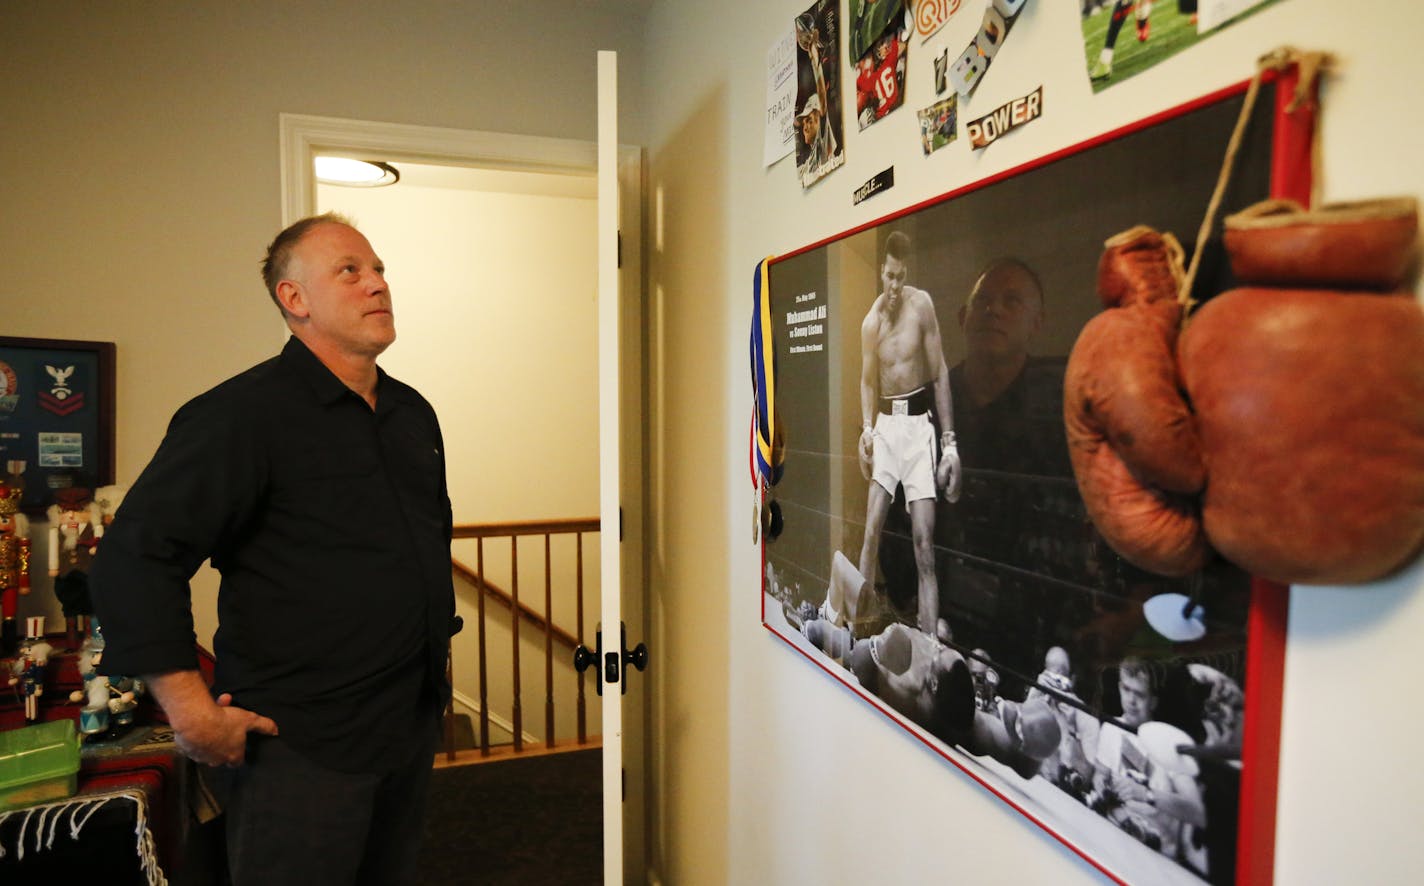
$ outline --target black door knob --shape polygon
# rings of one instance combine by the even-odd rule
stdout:
[[[625,662],[640,671],[645,671],[648,661],[648,650],[646,644],[640,642],[634,649],[625,651]]]

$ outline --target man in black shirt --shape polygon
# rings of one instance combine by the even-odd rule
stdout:
[[[950,369],[949,380],[960,455],[966,471],[984,469],[1030,475],[1071,476],[1062,418],[1062,384],[1064,361],[1059,358],[1039,358],[1029,355],[1030,344],[1044,323],[1044,293],[1037,273],[1018,259],[1002,258],[990,263],[979,277],[958,317],[966,342],[966,359]]]
[[[343,218],[329,214],[302,220],[276,236],[263,263],[264,280],[293,334],[281,353],[190,401],[177,412],[156,455],[125,498],[91,572],[92,590],[107,644],[103,666],[117,673],[142,674],[172,722],[179,749],[199,763],[232,768],[227,826],[229,863],[234,883],[399,883],[412,877],[439,717],[449,691],[444,674],[447,642],[455,622],[449,554],[451,519],[440,430],[433,409],[415,390],[386,375],[374,361],[396,338],[384,267],[366,239]],[[221,575],[214,698],[197,671],[188,581],[209,557]]]
[[[1045,319],[1045,295],[1040,279],[1031,267],[1016,258],[1001,257],[986,264],[957,315],[965,344],[965,358],[948,371],[955,431],[965,476],[963,497],[956,508],[943,509],[937,524],[937,545],[1032,572],[1052,571],[1059,558],[1057,541],[1072,529],[1063,525],[1062,515],[1081,507],[1069,464],[1062,414],[1063,358],[1032,355],[1031,350]],[[1000,594],[1009,595],[1009,588],[1000,586]]]

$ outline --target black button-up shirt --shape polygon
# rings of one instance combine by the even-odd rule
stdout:
[[[232,693],[235,704],[271,717],[291,746],[335,769],[375,772],[408,761],[411,743],[429,735],[449,689],[443,672],[454,611],[450,558],[451,519],[440,430],[433,409],[414,389],[380,372],[375,411],[331,373],[297,338],[291,338],[281,354],[199,396],[178,410],[153,460],[135,482],[102,541],[91,574],[92,594],[107,644],[103,664],[107,673],[138,675],[196,667],[189,579],[208,557],[220,572],[215,690]]]
[[[971,401],[965,380],[965,365],[962,361],[949,371],[953,417],[959,455],[966,470],[984,469],[1042,476],[1072,477],[1064,428],[1062,396],[1065,363],[1061,358],[1030,357],[1017,377],[990,403],[978,407]]]

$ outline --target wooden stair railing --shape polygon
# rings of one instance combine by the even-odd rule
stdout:
[[[510,610],[511,616],[513,744],[516,753],[523,750],[523,725],[520,680],[520,624],[526,618],[542,629],[545,641],[545,746],[552,748],[555,742],[553,646],[554,638],[573,649],[582,644],[584,619],[583,534],[601,531],[599,518],[562,519],[455,525],[452,535],[456,539],[475,539],[477,561],[474,569],[452,557],[452,571],[473,584],[477,592],[477,635],[479,686],[479,743],[482,756],[490,755],[488,699],[488,665],[486,653],[486,595],[491,596]],[[575,537],[576,563],[576,632],[572,634],[554,624],[552,618],[552,535],[571,535]],[[538,536],[544,537],[544,611],[542,615],[519,599],[518,539],[522,536]],[[510,539],[510,588],[507,592],[485,579],[484,541],[497,538]],[[579,745],[587,744],[585,687],[582,673],[576,675],[577,695],[576,724]],[[446,756],[450,761],[455,759],[453,701],[446,708],[445,727]],[[453,660],[447,657],[447,674],[453,686]]]
[[[487,578],[482,579],[476,570],[457,558],[452,558],[452,568],[454,573],[475,587],[483,587],[487,595],[507,609],[511,609],[516,604],[511,593]],[[521,620],[529,620],[537,629],[550,631],[556,641],[572,650],[579,645],[579,639],[557,624],[549,625],[543,615],[522,601],[517,604],[521,612]]]

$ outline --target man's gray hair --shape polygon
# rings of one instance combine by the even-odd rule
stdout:
[[[279,233],[267,248],[261,270],[262,276],[271,298],[286,317],[286,312],[276,294],[278,284],[286,278],[295,248],[304,236],[312,229],[323,224],[339,224],[356,230],[356,225],[347,217],[334,211],[304,218],[292,224]]]

